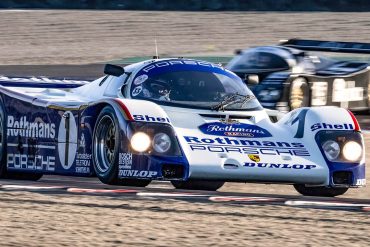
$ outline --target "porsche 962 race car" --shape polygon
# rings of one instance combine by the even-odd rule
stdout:
[[[2,81],[0,88],[0,122],[1,158],[0,177],[37,180],[44,174],[58,174],[78,176],[97,176],[103,183],[136,186],[146,186],[153,180],[169,180],[176,188],[217,190],[225,181],[293,184],[297,191],[305,195],[332,196],[343,194],[351,187],[365,186],[364,144],[359,125],[352,113],[338,107],[301,108],[284,115],[275,111],[263,109],[253,94],[237,75],[217,65],[201,61],[186,59],[154,59],[123,67],[112,65],[105,65],[105,76],[89,83],[39,83],[23,81]]]
[[[370,111],[370,66],[367,62],[351,61],[345,61],[345,59],[335,59],[312,53],[316,52],[352,53],[361,54],[370,54],[370,43],[337,42],[308,40],[292,39],[275,46],[264,46],[238,51],[236,56],[232,59],[226,67],[240,76],[250,88],[264,107],[287,112],[300,107],[332,105],[341,107],[356,111]]]

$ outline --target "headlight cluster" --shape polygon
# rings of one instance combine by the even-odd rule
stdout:
[[[357,132],[347,131],[322,131],[318,133],[317,138],[318,143],[320,144],[324,154],[329,161],[336,162],[359,162],[362,158],[363,154],[363,150],[362,139],[361,134]]]
[[[131,136],[130,140],[131,148],[135,151],[141,153],[151,153],[160,155],[164,154],[169,155],[179,156],[181,154],[179,146],[173,130],[171,126],[162,124],[149,123],[139,122],[133,122],[128,125],[128,132],[129,136]]]

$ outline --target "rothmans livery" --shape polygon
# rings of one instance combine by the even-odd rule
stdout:
[[[153,180],[169,180],[176,188],[217,190],[227,181],[240,182],[280,183],[292,184],[302,195],[333,196],[344,194],[348,188],[365,186],[365,155],[363,138],[357,121],[350,111],[336,107],[300,108],[286,114],[262,108],[259,102],[238,76],[218,65],[202,61],[186,59],[154,59],[130,65],[124,68],[113,65],[105,65],[105,76],[91,82],[55,81],[45,78],[41,80],[3,77],[0,81],[0,177],[37,180],[44,174],[58,174],[78,176],[97,176],[103,183],[121,185],[146,186]]]

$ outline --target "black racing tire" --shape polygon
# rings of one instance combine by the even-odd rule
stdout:
[[[6,112],[5,112],[2,99],[0,97],[0,178],[10,179],[23,180],[36,181],[40,179],[43,175],[42,173],[28,173],[18,172],[8,171],[7,168],[7,153],[6,132]]]
[[[122,179],[118,178],[118,164],[119,154],[118,154],[121,141],[119,137],[119,124],[115,112],[111,106],[105,106],[100,113],[97,119],[97,123],[95,126],[93,136],[93,165],[96,175],[100,181],[106,184],[113,185],[144,187],[148,185],[152,180],[140,179]]]
[[[148,186],[151,182],[151,180],[145,179],[118,179],[116,185],[126,186],[139,187],[144,187]]]
[[[217,190],[223,186],[225,182],[223,181],[218,181],[198,180],[189,180],[187,181],[171,181],[172,185],[177,189],[194,190],[202,190],[215,191]]]
[[[303,107],[309,107],[310,105],[310,89],[306,79],[302,77],[297,77],[291,84],[289,95],[289,102],[290,110],[294,110]]]
[[[298,193],[299,193],[305,196],[310,196],[329,197],[333,197],[337,196],[342,195],[349,189],[347,188],[338,188],[320,187],[308,187],[303,184],[295,184],[294,187]]]

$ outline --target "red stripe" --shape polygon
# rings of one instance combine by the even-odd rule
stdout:
[[[134,120],[128,108],[127,107],[121,100],[115,99],[115,100],[120,106],[124,112],[127,118],[127,119],[132,121]]]
[[[356,118],[352,112],[348,110],[347,110],[349,113],[351,117],[354,124],[355,131],[361,131],[359,124]]]

